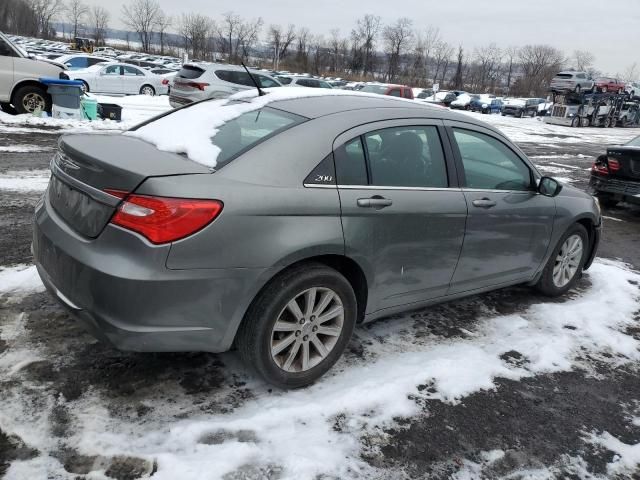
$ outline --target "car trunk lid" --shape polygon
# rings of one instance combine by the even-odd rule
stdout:
[[[59,148],[51,163],[52,176],[47,193],[50,204],[58,215],[77,232],[89,238],[96,238],[108,223],[120,201],[123,194],[133,192],[146,178],[189,174],[210,173],[211,170],[180,155],[159,151],[152,145],[137,138],[121,135],[97,135],[73,135],[61,137]]]
[[[628,179],[636,181],[640,181],[640,147],[617,147],[615,148],[609,148],[607,152],[609,171],[609,175],[613,177]]]

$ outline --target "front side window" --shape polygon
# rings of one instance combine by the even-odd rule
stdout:
[[[448,186],[447,172],[443,150],[437,128],[433,126],[410,126],[384,129],[371,132],[365,135],[372,185],[380,186],[442,188]]]
[[[8,56],[13,57],[17,56],[14,50],[8,45],[4,39],[0,38],[0,56]]]
[[[113,76],[116,75],[120,75],[120,68],[122,68],[118,65],[113,65],[106,67],[103,71],[103,75],[109,75]]]
[[[279,81],[282,85],[287,85],[291,83],[292,81],[292,79],[288,77],[277,77]]]
[[[260,142],[304,121],[304,117],[266,107],[265,108],[245,113],[236,118],[225,123],[211,139],[212,143],[221,150],[217,158],[217,168],[222,167],[240,154],[248,150]]]
[[[488,135],[473,131],[454,128],[454,135],[462,160],[465,176],[465,186],[469,188],[499,190],[506,190],[525,191],[530,190],[532,183],[530,170],[527,166],[513,151],[500,141]]]

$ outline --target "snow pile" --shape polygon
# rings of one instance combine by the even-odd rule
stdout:
[[[592,434],[586,439],[595,445],[603,447],[616,453],[613,459],[607,466],[607,473],[612,476],[630,474],[635,472],[637,473],[640,466],[640,444],[630,445],[622,442],[613,436],[608,432],[604,432],[601,434]]]
[[[7,190],[24,192],[35,191],[42,191],[46,189],[50,178],[50,170],[38,170],[26,171],[9,171],[0,175],[0,190]]]
[[[7,294],[26,294],[38,291],[43,291],[44,287],[41,281],[35,266],[21,265],[10,267],[0,267],[0,295]]]
[[[210,139],[215,136],[221,126],[245,113],[257,110],[275,101],[321,96],[348,96],[361,95],[385,98],[378,95],[347,91],[304,88],[297,89],[281,88],[265,89],[266,95],[260,97],[255,90],[244,91],[225,99],[208,101],[175,112],[147,125],[124,134],[142,139],[154,145],[160,150],[185,154],[192,160],[214,169],[220,150]]]
[[[341,360],[331,372],[316,384],[303,390],[269,392],[265,386],[252,379],[253,397],[230,414],[207,414],[199,412],[183,420],[176,420],[175,409],[186,408],[183,396],[172,396],[172,403],[150,397],[145,400],[154,410],[153,421],[146,417],[138,421],[113,417],[95,392],[87,391],[74,406],[75,432],[66,440],[84,454],[117,455],[126,454],[158,461],[158,470],[154,479],[198,479],[203,472],[217,472],[211,478],[218,478],[247,466],[279,466],[284,479],[311,478],[323,474],[346,478],[371,475],[372,468],[360,458],[360,436],[373,427],[393,422],[394,418],[415,415],[420,409],[411,396],[456,403],[475,391],[493,388],[496,376],[516,380],[538,374],[570,370],[576,366],[589,369],[589,361],[580,360],[587,356],[615,365],[640,360],[639,342],[623,332],[627,326],[635,324],[633,314],[639,308],[638,285],[640,275],[618,263],[599,260],[588,273],[592,287],[574,298],[561,303],[543,303],[532,306],[521,313],[483,318],[464,338],[443,339],[435,336],[418,339],[411,333],[412,318],[388,320],[355,332],[364,339],[384,339],[367,348],[375,360]],[[4,431],[29,432],[32,414],[13,404],[2,406],[0,419]],[[17,472],[26,473],[31,461],[35,478],[39,460],[18,462],[10,468],[8,478],[17,478]],[[230,353],[225,359],[227,375],[244,375],[234,371],[234,357]],[[505,359],[506,352],[517,352],[524,361],[512,362]],[[45,441],[31,435],[25,438],[46,451]],[[499,452],[486,456],[489,463],[500,457]],[[340,433],[333,428],[338,418],[343,426]],[[416,388],[427,383],[434,388]]]
[[[0,146],[0,153],[4,152],[9,153],[25,153],[40,152],[49,151],[53,149],[50,147],[46,147],[34,145],[12,145],[8,146]]]

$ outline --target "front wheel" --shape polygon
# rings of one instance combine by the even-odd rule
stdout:
[[[568,229],[558,243],[545,267],[536,287],[542,293],[549,296],[559,296],[564,294],[572,288],[580,277],[589,249],[589,237],[585,227],[580,224],[576,223]]]
[[[140,90],[140,94],[144,95],[153,96],[155,95],[155,90],[152,86],[148,85],[143,85]]]
[[[337,271],[321,264],[314,263],[293,268],[274,278],[252,303],[237,334],[236,343],[243,361],[252,366],[268,382],[281,388],[298,388],[312,384],[332,367],[342,354],[351,337],[357,319],[357,303],[353,289],[348,281]]]
[[[42,87],[27,85],[17,90],[14,96],[13,104],[17,112],[20,114],[32,113],[39,109],[41,111],[51,112],[52,103],[51,98]]]

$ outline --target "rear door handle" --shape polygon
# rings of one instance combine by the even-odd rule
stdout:
[[[373,208],[378,210],[392,205],[393,201],[377,195],[370,198],[361,198],[357,200],[357,206],[364,208]]]
[[[472,204],[476,207],[483,208],[490,208],[496,206],[496,202],[488,198],[483,198],[479,199],[473,200]]]

